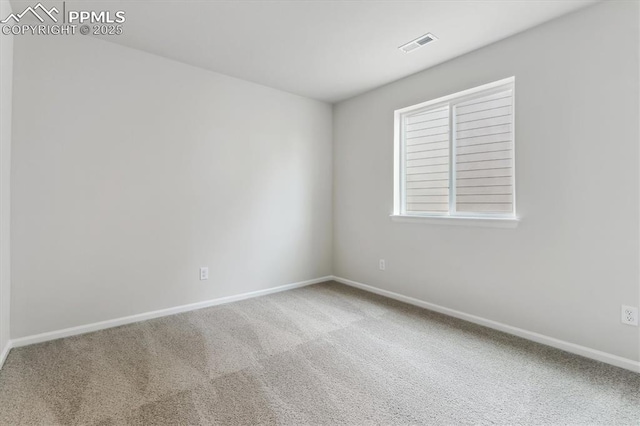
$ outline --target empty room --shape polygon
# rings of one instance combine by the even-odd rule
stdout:
[[[640,0],[357,0],[89,0],[0,0],[0,425],[640,425]]]

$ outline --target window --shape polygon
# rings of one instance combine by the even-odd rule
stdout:
[[[514,77],[395,111],[395,189],[394,216],[414,217],[501,219],[515,219],[514,126]]]

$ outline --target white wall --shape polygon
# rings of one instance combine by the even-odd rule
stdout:
[[[331,275],[332,219],[332,113],[330,105],[192,67],[89,37],[19,37],[15,39],[13,166],[12,171],[12,339],[69,327]],[[210,267],[210,280],[198,281],[198,267]]]
[[[0,35],[0,178],[0,368],[2,364],[2,355],[9,341],[10,299],[10,188],[11,146],[12,94],[13,50],[13,36]],[[11,4],[7,1],[0,1],[0,16],[4,17],[12,13]]]
[[[606,2],[572,14],[339,104],[334,109],[334,274],[342,277],[633,360],[639,360],[639,328],[620,324],[620,304],[638,305],[639,295],[639,82],[638,2]],[[392,222],[393,164],[393,110],[511,76],[516,76],[516,129],[517,207],[522,220],[518,229],[496,229]],[[386,258],[386,272],[378,271],[379,258]],[[411,54],[428,54],[428,48]]]

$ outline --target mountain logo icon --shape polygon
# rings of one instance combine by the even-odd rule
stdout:
[[[45,22],[43,16],[47,16],[54,22],[58,22],[56,17],[52,13],[58,14],[59,12],[57,8],[53,7],[48,10],[39,2],[35,7],[28,6],[22,13],[16,14],[12,13],[5,19],[0,22],[4,24],[8,22],[12,19],[18,24],[22,18],[29,13],[36,17],[41,23]]]

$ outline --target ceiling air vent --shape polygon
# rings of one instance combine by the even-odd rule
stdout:
[[[399,47],[399,49],[406,53],[408,53],[416,49],[435,41],[439,39],[430,33],[428,33]]]

